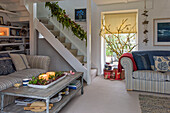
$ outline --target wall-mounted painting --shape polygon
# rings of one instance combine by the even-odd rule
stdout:
[[[170,18],[165,18],[161,19],[154,19],[153,23],[154,27],[153,29],[154,31],[154,35],[153,39],[154,37],[154,42],[153,42],[155,46],[170,46]]]
[[[75,21],[78,22],[86,22],[86,9],[75,9]]]

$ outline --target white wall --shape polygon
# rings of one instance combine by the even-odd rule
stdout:
[[[170,6],[170,0],[147,0],[147,6],[149,9],[149,15],[148,20],[150,21],[148,27],[149,32],[148,35],[149,41],[147,45],[146,46],[143,42],[142,44],[144,38],[143,31],[143,24],[142,26],[143,17],[141,14],[143,13],[144,1],[126,3],[114,4],[105,5],[101,5],[97,6],[97,5],[93,3],[92,6],[92,46],[92,61],[96,63],[99,69],[98,71],[100,75],[103,69],[102,66],[105,64],[101,64],[102,60],[105,60],[102,58],[103,56],[101,49],[101,40],[99,36],[99,33],[101,25],[101,12],[113,11],[126,10],[138,9],[138,49],[141,50],[169,50],[170,48],[170,46],[153,46],[153,19],[156,18],[170,18],[170,9],[169,4]]]

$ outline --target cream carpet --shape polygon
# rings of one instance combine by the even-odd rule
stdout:
[[[80,95],[80,93],[73,98],[60,112],[61,113],[141,113],[141,112],[139,104],[138,95],[139,93],[134,92],[130,92],[128,93],[125,89],[125,82],[123,81],[112,81],[103,79],[103,76],[99,76],[101,77],[97,77],[94,79],[92,84],[88,86],[85,86],[84,91],[84,95]]]

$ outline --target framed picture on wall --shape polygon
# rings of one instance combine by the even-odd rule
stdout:
[[[153,23],[154,29],[153,27],[154,32],[153,30],[154,36],[153,34],[154,41],[153,39],[154,46],[170,46],[170,18],[158,18],[160,19],[155,19],[154,18]]]
[[[75,21],[78,22],[86,22],[86,9],[75,9]]]
[[[2,16],[0,16],[0,25],[4,25],[4,21]]]

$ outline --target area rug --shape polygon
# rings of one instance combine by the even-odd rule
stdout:
[[[170,113],[170,98],[166,97],[161,97],[149,95],[140,95],[142,94],[139,95],[140,105],[142,113]]]

